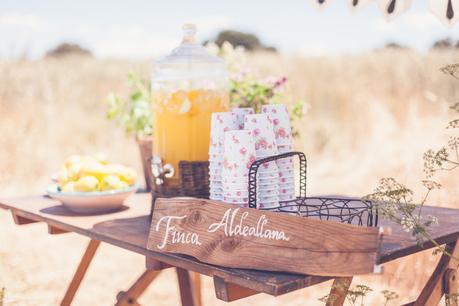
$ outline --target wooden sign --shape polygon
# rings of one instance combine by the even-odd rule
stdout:
[[[184,254],[192,256],[203,262],[227,267],[290,272],[313,275],[332,276],[346,276],[371,273],[375,272],[382,235],[380,229],[372,227],[361,227],[329,221],[324,221],[285,214],[240,207],[216,201],[192,198],[161,198],[156,200],[147,246],[149,250]]]

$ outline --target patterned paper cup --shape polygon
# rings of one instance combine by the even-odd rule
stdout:
[[[248,204],[248,197],[231,197],[223,196],[223,201],[227,203],[238,204]]]
[[[279,184],[279,189],[295,189],[295,183],[293,182],[289,182],[287,183]]]
[[[211,118],[210,142],[209,149],[209,153],[216,154],[224,152],[224,134],[226,131],[237,130],[238,128],[237,119],[236,115],[231,112],[218,112],[216,113],[212,113]]]
[[[295,188],[285,188],[281,187],[279,190],[280,195],[295,195]]]
[[[248,191],[246,190],[242,190],[226,189],[223,194],[225,196],[223,197],[241,198],[248,198]]]
[[[262,113],[267,114],[271,121],[272,121],[275,135],[277,144],[280,145],[287,145],[292,144],[292,133],[289,114],[286,105],[282,104],[271,104],[262,106]]]
[[[279,165],[278,168],[280,172],[291,171],[295,170],[294,169],[294,167],[293,163],[290,165]]]
[[[209,199],[213,200],[222,201],[223,199],[223,195],[219,194],[213,194],[211,193],[209,197]]]
[[[275,184],[279,184],[279,177],[277,176],[275,177],[258,177],[257,182],[258,185]]]
[[[211,182],[209,186],[210,192],[222,193],[223,195],[224,188],[223,190],[223,185],[219,183],[215,183]]]
[[[233,108],[232,111],[236,116],[236,120],[239,129],[244,129],[244,117],[247,115],[253,114],[255,113],[253,108]]]
[[[223,159],[219,160],[213,160],[209,161],[209,168],[222,168],[223,166]]]
[[[267,171],[265,172],[258,172],[258,176],[261,180],[262,177],[263,179],[266,178],[278,178],[279,176],[279,172],[271,171]]]
[[[289,176],[291,177],[282,177],[279,179],[279,183],[280,185],[284,184],[288,184],[290,183],[294,184],[295,182],[295,177],[293,176]]]
[[[279,207],[279,201],[272,201],[270,202],[258,202],[257,204],[259,209],[260,208],[264,208],[266,209]]]
[[[243,185],[248,186],[248,177],[240,178],[236,178],[224,176],[222,176],[222,183],[228,185]]]
[[[212,176],[216,175],[221,176],[222,174],[222,168],[209,168],[209,175]]]
[[[278,150],[279,154],[290,152],[294,151],[294,149],[292,145],[282,146],[284,145],[278,145]]]
[[[246,115],[244,121],[244,129],[253,131],[253,136],[255,140],[255,148],[257,157],[276,155],[278,152],[272,123],[268,118],[266,114],[254,114],[250,115]]]
[[[279,196],[280,194],[278,189],[273,189],[271,190],[259,190],[257,194],[257,197],[261,199],[262,198],[270,197],[275,196]]]
[[[252,131],[244,130],[236,130],[225,132],[225,140],[224,144],[225,150],[224,154],[223,175],[226,176],[241,177],[247,176],[251,165],[255,160],[255,149],[253,135]]]
[[[279,195],[279,201],[283,202],[296,200],[296,195],[294,194],[284,195],[280,194],[282,195]]]
[[[276,161],[269,161],[271,162],[266,162],[260,165],[258,169],[259,172],[274,172],[279,171],[279,169],[277,165]]]
[[[268,202],[278,202],[279,198],[279,195],[274,195],[272,196],[258,196],[257,198],[257,202],[263,203]]]
[[[223,144],[221,144],[220,142],[212,146],[212,143],[209,143],[209,152],[208,150],[209,155],[211,154],[215,155],[219,154],[222,155],[224,151]]]
[[[216,181],[221,182],[223,181],[223,177],[220,175],[212,175],[210,178],[211,181]]]
[[[262,183],[258,182],[257,185],[257,189],[261,189],[265,190],[266,189],[270,190],[274,189],[279,188],[279,184],[277,183]]]
[[[214,187],[210,188],[210,193],[213,194],[224,195],[224,192],[222,188],[219,188]]]
[[[294,177],[294,170],[288,170],[284,171],[279,171],[279,178],[281,178],[288,177],[286,178]]]
[[[276,162],[277,162],[278,167],[285,165],[288,165],[293,164],[294,160],[293,157],[285,157],[287,158],[282,158],[277,160]],[[280,151],[279,153],[281,153]],[[279,146],[278,147],[279,149]]]
[[[228,190],[248,190],[248,182],[240,182],[238,183],[222,183],[223,188],[227,189]]]
[[[223,196],[228,197],[236,197],[241,198],[239,197],[247,198],[249,197],[249,193],[247,189],[243,190],[231,189],[225,189],[224,188],[222,192],[218,189],[215,189],[215,193],[223,193]],[[278,196],[280,195],[278,189],[274,189],[276,190],[259,190],[257,193],[257,199],[265,198],[269,197]]]
[[[209,153],[209,161],[223,161],[223,157],[224,153],[223,151],[220,153]]]

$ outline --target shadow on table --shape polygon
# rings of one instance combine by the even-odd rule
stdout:
[[[122,206],[118,209],[112,211],[108,211],[92,213],[80,213],[74,212],[68,209],[63,205],[62,204],[60,205],[51,206],[40,210],[40,212],[52,215],[61,216],[88,216],[103,215],[107,215],[121,212],[126,210],[130,208],[129,207],[124,205]]]
[[[142,216],[127,218],[121,218],[110,220],[105,221],[94,224],[91,231],[114,239],[120,242],[132,244],[141,248],[145,248],[147,240],[149,230],[150,226],[150,219],[148,215],[144,215],[146,216]]]

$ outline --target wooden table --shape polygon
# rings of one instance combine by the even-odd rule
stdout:
[[[86,236],[91,239],[74,276],[60,305],[70,305],[81,281],[100,243],[105,242],[146,256],[147,269],[129,289],[117,295],[117,305],[137,305],[137,299],[163,268],[175,267],[178,275],[182,305],[200,305],[200,290],[199,273],[213,278],[217,298],[226,301],[233,301],[259,293],[264,293],[277,296],[323,282],[331,278],[325,277],[227,268],[205,264],[185,255],[159,253],[147,250],[146,244],[149,227],[150,194],[136,194],[129,198],[125,209],[111,214],[84,216],[74,214],[65,209],[60,203],[45,196],[36,196],[0,199],[0,208],[11,210],[15,223],[20,225],[38,222],[47,222],[49,234],[58,234],[72,232]],[[409,305],[437,305],[444,293],[456,292],[456,271],[459,263],[447,256],[443,255],[437,267],[417,300]],[[400,227],[383,220],[379,225],[392,227],[392,235],[384,238],[381,252],[380,263],[388,262],[395,259],[413,254],[432,247],[428,242],[421,247]],[[431,207],[425,207],[424,213],[438,216],[441,225],[433,228],[431,234],[438,243],[447,244],[447,248],[457,257],[459,257],[459,245],[456,241],[459,237],[459,210]],[[340,282],[341,286],[332,286],[331,292],[337,297],[334,302],[330,301],[327,305],[342,305],[352,278],[335,278],[334,284]],[[190,271],[197,273],[190,276]]]

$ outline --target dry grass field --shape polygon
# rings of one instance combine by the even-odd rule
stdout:
[[[429,148],[435,148],[444,143],[448,134],[444,128],[451,115],[447,105],[459,101],[459,82],[441,73],[438,68],[459,61],[459,52],[443,51],[420,54],[409,51],[381,51],[356,56],[304,58],[257,54],[250,57],[250,63],[267,75],[287,75],[293,95],[306,101],[304,120],[296,125],[302,134],[296,145],[308,155],[308,190],[310,194],[338,193],[352,195],[363,195],[372,191],[380,177],[393,176],[414,189],[419,199],[422,194],[422,153]],[[141,172],[136,142],[105,118],[105,106],[102,101],[108,91],[127,93],[126,74],[131,71],[147,77],[150,69],[149,63],[79,58],[33,61],[0,61],[0,197],[43,192],[52,174],[66,156],[75,153],[106,152],[111,160],[134,166]],[[0,287],[6,287],[6,305],[58,305],[87,241],[84,237],[71,234],[56,236],[46,235],[46,228],[42,223],[19,227],[13,224],[9,212],[0,210]],[[118,291],[127,288],[144,267],[143,257],[104,244],[100,249],[75,301],[75,305],[112,305]],[[437,259],[426,252],[418,256],[386,265],[384,275],[357,277],[353,284],[364,283],[375,289],[367,300],[367,305],[381,305],[380,290],[391,289],[401,296],[394,305],[415,298]],[[327,293],[328,283],[276,298],[261,295],[242,300],[234,305],[319,305],[316,299]],[[179,305],[174,273],[169,271],[161,275],[140,300],[146,305]],[[450,173],[439,178],[444,187],[430,198],[429,203],[458,208],[459,189],[455,184],[457,173]],[[210,279],[204,278],[204,305],[225,305],[215,299]]]

